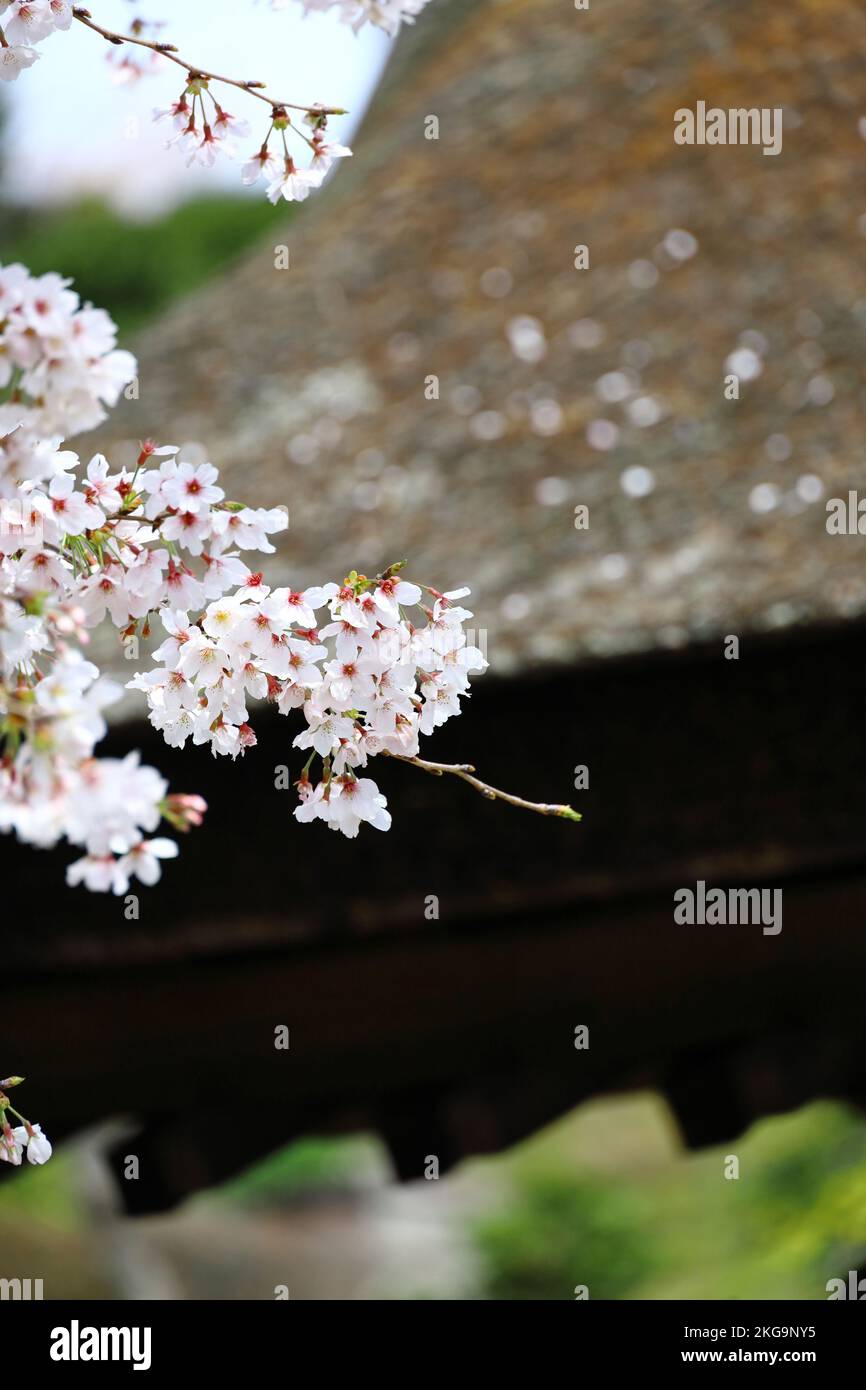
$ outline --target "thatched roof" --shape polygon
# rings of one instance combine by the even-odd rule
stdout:
[[[866,610],[866,578],[859,539],[827,536],[825,500],[866,482],[860,435],[866,350],[866,277],[858,199],[866,152],[859,130],[866,17],[855,0],[790,0],[784,7],[620,0],[578,11],[559,0],[439,0],[404,37],[356,143],[357,155],[290,223],[276,211],[273,234],[227,276],[178,306],[140,339],[141,399],[120,409],[97,440],[102,446],[152,433],[164,441],[200,441],[226,473],[229,494],[257,504],[288,503],[292,526],[269,570],[298,583],[411,557],[411,572],[432,585],[472,584],[478,625],[487,629],[493,670],[683,644],[699,638],[843,617]],[[704,99],[709,105],[785,107],[783,153],[772,159],[753,146],[680,146],[673,141],[673,111]],[[739,401],[724,398],[725,360],[744,348],[763,362],[761,375],[742,383]],[[615,448],[592,448],[586,432],[599,419],[619,429]],[[291,269],[274,269],[274,245],[290,247]],[[575,505],[589,505],[589,529],[574,529]],[[574,269],[574,247],[588,245],[590,269]],[[439,377],[439,400],[425,400],[425,377]],[[439,140],[425,139],[425,119],[438,117]]]

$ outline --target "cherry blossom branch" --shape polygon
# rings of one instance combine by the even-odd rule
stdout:
[[[270,105],[273,110],[292,109],[307,112],[317,112],[323,115],[346,115],[345,108],[333,107],[324,107],[318,104],[308,105],[277,100],[264,94],[265,83],[253,80],[243,81],[211,72],[182,58],[173,44],[149,40],[133,35],[117,33],[102,26],[94,21],[89,11],[76,5],[73,9],[73,17],[89,29],[98,34],[111,44],[117,46],[127,43],[148,49],[174,63],[185,70],[191,78],[224,83],[233,86]]]
[[[493,787],[474,775],[475,769],[473,765],[465,764],[447,764],[434,762],[417,757],[412,757],[383,751],[383,756],[389,756],[414,766],[434,776],[452,775],[466,782],[488,800],[500,800],[520,809],[526,809],[545,816],[553,816],[577,822],[583,817],[569,805],[536,803]]]

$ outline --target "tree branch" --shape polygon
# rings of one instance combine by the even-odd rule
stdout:
[[[347,112],[342,108],[306,105],[276,100],[260,91],[267,84],[257,81],[242,81],[208,71],[180,57],[174,45],[119,33],[106,29],[93,20],[88,10],[77,6],[73,8],[74,18],[112,44],[117,46],[127,43],[145,48],[168,59],[185,70],[189,76],[232,85],[269,104],[273,109],[288,108],[306,112],[316,111],[326,115],[341,115]]]
[[[468,764],[446,764],[433,762],[416,757],[388,753],[383,750],[383,754],[412,765],[432,775],[439,776],[447,774],[452,775],[466,782],[487,799],[491,800],[500,800],[521,809],[526,809],[542,815],[562,818],[579,822],[583,817],[568,805],[536,803],[493,787],[474,776],[475,768]]]

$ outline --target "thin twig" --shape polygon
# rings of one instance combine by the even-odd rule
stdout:
[[[518,808],[526,809],[545,816],[553,816],[579,822],[583,817],[567,805],[536,803],[493,787],[476,777],[474,766],[467,764],[458,764],[452,765],[433,762],[419,758],[390,753],[386,755],[414,766],[432,775],[439,776],[447,774],[452,775],[466,782],[487,799],[492,800],[500,800]]]
[[[320,112],[325,115],[346,115],[345,109],[315,105],[305,105],[277,100],[265,95],[260,89],[267,84],[257,81],[242,81],[207,71],[199,66],[189,63],[178,55],[174,45],[118,33],[104,28],[93,20],[88,10],[77,6],[73,8],[74,18],[93,31],[99,34],[108,42],[114,45],[127,43],[146,48],[168,59],[185,70],[189,76],[228,84],[234,86],[267,103],[273,108],[289,108],[306,112]]]

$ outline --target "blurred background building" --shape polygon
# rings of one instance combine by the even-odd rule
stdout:
[[[862,202],[865,17],[853,0],[757,9],[744,3],[619,0],[581,12],[549,0],[436,0],[398,43],[347,160],[326,191],[293,214],[224,193],[129,227],[98,200],[46,212],[13,199],[3,214],[3,258],[64,271],[136,333],[142,390],[89,442],[122,463],[143,435],[197,446],[224,470],[229,495],[291,508],[291,527],[268,573],[295,586],[411,556],[412,572],[437,587],[468,583],[490,666],[465,716],[438,734],[430,756],[475,761],[486,778],[543,800],[573,800],[586,817],[579,828],[528,817],[401,768],[385,770],[395,830],[351,845],[296,827],[272,769],[291,760],[289,726],[263,716],[259,748],[235,767],[167,749],[136,723],[115,730],[114,747],[140,744],[176,785],[205,791],[213,810],[134,922],[62,888],[62,863],[0,845],[4,882],[44,904],[32,932],[6,942],[16,981],[11,1020],[46,1130],[108,1125],[49,1168],[0,1190],[17,1261],[50,1261],[57,1294],[270,1297],[281,1283],[296,1297],[568,1297],[583,1283],[594,1297],[818,1297],[866,1255],[864,964],[866,748],[861,730],[866,573],[860,535],[828,535],[826,502],[866,483],[861,437],[866,321]],[[672,891],[696,881],[784,888],[784,931],[675,925]],[[698,103],[783,109],[783,152],[674,144],[673,112]],[[136,1219],[114,1216],[96,1150],[107,1149],[116,1195]],[[289,1053],[272,1049],[277,1024],[291,1028]],[[124,1180],[126,1155],[140,1158],[140,1177]],[[371,83],[382,55],[361,49]]]

